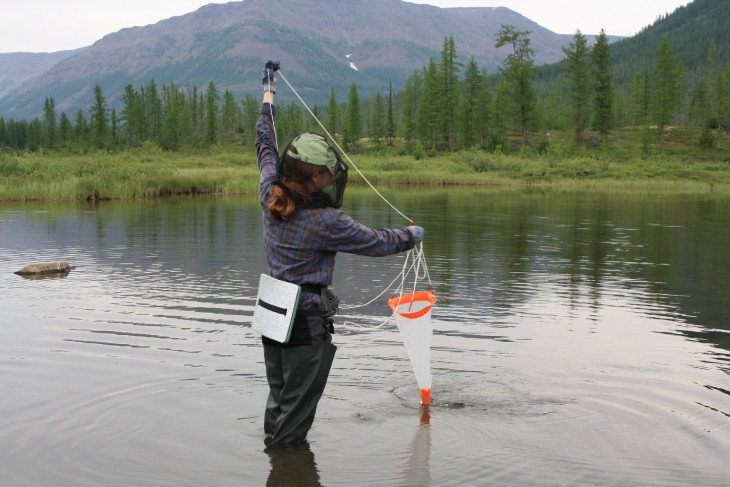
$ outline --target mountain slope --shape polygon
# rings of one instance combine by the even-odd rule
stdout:
[[[13,53],[0,53],[0,99],[11,90],[19,86],[23,83],[42,74],[59,62],[81,51],[82,49],[77,50],[73,50],[50,53],[29,53],[25,52]]]
[[[342,98],[353,81],[366,96],[373,90],[386,90],[390,81],[398,90],[412,71],[426,65],[430,57],[437,59],[445,36],[453,35],[462,62],[473,56],[482,67],[493,72],[507,53],[494,48],[494,36],[502,24],[511,24],[522,30],[532,30],[531,39],[538,63],[554,62],[562,58],[561,48],[572,37],[555,34],[507,8],[440,8],[394,0],[247,0],[241,2],[208,5],[190,14],[171,18],[150,26],[129,28],[107,36],[75,55],[62,61],[45,73],[0,100],[0,116],[30,118],[41,114],[44,97],[53,96],[59,111],[89,107],[94,84],[100,84],[110,105],[118,105],[125,84],[143,86],[153,77],[159,86],[173,81],[180,85],[204,87],[212,79],[220,90],[228,89],[238,95],[258,91],[258,79],[263,59],[279,59],[288,79],[314,103],[325,103],[332,85]]]
[[[673,13],[658,20],[651,26],[646,28],[636,35],[611,46],[611,56],[617,60],[616,70],[618,83],[627,83],[632,74],[641,71],[644,65],[652,63],[658,45],[665,36],[673,48],[673,55],[680,59],[688,71],[694,71],[698,66],[706,64],[711,43],[714,39],[716,47],[717,63],[724,63],[730,61],[730,30],[727,25],[730,20],[730,1],[706,0],[695,0],[687,5],[677,8]]]

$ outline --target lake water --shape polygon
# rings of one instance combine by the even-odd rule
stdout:
[[[87,204],[0,204],[0,476],[3,486],[252,486],[256,485],[395,486],[535,485],[550,486],[726,486],[730,469],[730,198],[710,195],[572,193],[455,188],[450,190],[396,189],[385,192],[397,207],[426,229],[425,252],[437,300],[432,316],[433,407],[423,411],[411,366],[396,326],[377,327],[391,314],[384,297],[365,307],[345,310],[336,322],[337,357],[306,446],[282,451],[264,448],[263,411],[267,393],[260,338],[249,328],[258,278],[265,268],[257,197]],[[382,292],[401,270],[403,255],[377,259],[338,254],[334,288],[345,305],[365,304]],[[407,223],[367,190],[351,189],[343,209],[372,227],[401,227]],[[67,277],[30,280],[12,274],[25,265],[59,260],[77,266]]]

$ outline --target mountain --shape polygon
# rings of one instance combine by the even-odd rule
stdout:
[[[374,90],[387,91],[390,82],[397,91],[413,71],[426,65],[431,57],[438,60],[444,37],[452,34],[462,63],[473,56],[480,66],[493,73],[507,54],[507,48],[494,49],[494,37],[502,24],[513,25],[519,29],[533,31],[530,37],[538,63],[552,63],[563,58],[562,48],[573,36],[555,34],[507,8],[441,8],[395,0],[246,0],[224,4],[209,4],[192,13],[164,20],[153,25],[125,29],[106,36],[91,46],[64,59],[42,74],[24,83],[0,99],[0,117],[31,118],[41,115],[45,97],[53,97],[58,111],[66,111],[69,116],[78,106],[87,110],[92,101],[93,87],[99,83],[110,106],[118,106],[125,86],[130,83],[136,88],[145,85],[153,78],[158,86],[174,81],[179,86],[205,87],[212,79],[220,91],[229,90],[238,96],[259,91],[260,70],[265,59],[281,60],[284,75],[310,103],[327,103],[332,85],[342,100],[353,81],[365,97]],[[281,90],[281,101],[286,101],[290,90]]]
[[[0,99],[13,89],[21,85],[25,82],[38,76],[47,71],[59,62],[73,55],[82,51],[84,49],[79,49],[50,53],[30,53],[26,52],[12,53],[0,53]]]
[[[652,25],[644,29],[637,35],[617,43],[611,46],[611,56],[617,60],[615,70],[618,83],[628,82],[631,75],[642,70],[645,65],[653,62],[655,51],[664,36],[673,47],[673,55],[682,61],[685,69],[691,72],[707,64],[711,43],[715,42],[716,54],[716,62],[720,65],[730,61],[730,30],[727,25],[730,20],[730,1],[706,0],[695,0],[687,5],[678,7],[673,13],[660,18]]]
[[[706,0],[694,0],[686,5],[678,7],[674,12],[663,16],[634,36],[620,40],[611,44],[610,53],[614,83],[626,89],[635,74],[643,75],[645,68],[653,66],[656,50],[665,36],[672,47],[673,56],[680,60],[685,70],[685,84],[694,83],[697,71],[707,67],[711,44],[715,44],[716,65],[721,66],[730,61],[730,30],[727,26],[730,21],[730,1]],[[540,66],[536,72],[537,90],[543,96],[554,89],[557,78],[563,73],[564,62]]]

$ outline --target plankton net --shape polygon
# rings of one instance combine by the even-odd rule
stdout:
[[[401,283],[396,292],[388,302],[393,312],[412,366],[415,374],[421,397],[421,405],[425,407],[430,406],[432,380],[430,366],[430,349],[433,331],[431,321],[431,308],[436,301],[427,268],[421,243],[419,247],[408,252],[401,275]],[[428,279],[430,291],[417,291],[417,285],[421,266]],[[415,268],[413,286],[409,293],[405,293],[404,285],[408,271],[409,261],[411,265],[409,270]]]

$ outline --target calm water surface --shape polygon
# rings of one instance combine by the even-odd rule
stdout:
[[[438,302],[433,311],[433,407],[426,413],[419,406],[418,389],[396,326],[375,327],[391,314],[383,298],[370,305],[345,311],[337,320],[338,355],[306,447],[283,451],[264,450],[262,416],[267,393],[260,341],[249,327],[258,277],[265,267],[256,197],[103,203],[97,206],[57,204],[0,205],[0,477],[4,486],[168,486],[315,485],[338,486],[588,485],[725,486],[730,473],[730,202],[721,196],[576,194],[478,190],[450,190],[400,190],[387,194],[397,206],[426,229],[425,251]],[[382,292],[401,270],[403,255],[376,259],[338,255],[334,289],[348,306],[366,303]],[[405,221],[366,191],[350,191],[344,210],[372,227],[404,226]],[[30,280],[12,274],[27,264],[64,260],[77,267],[65,278]]]

